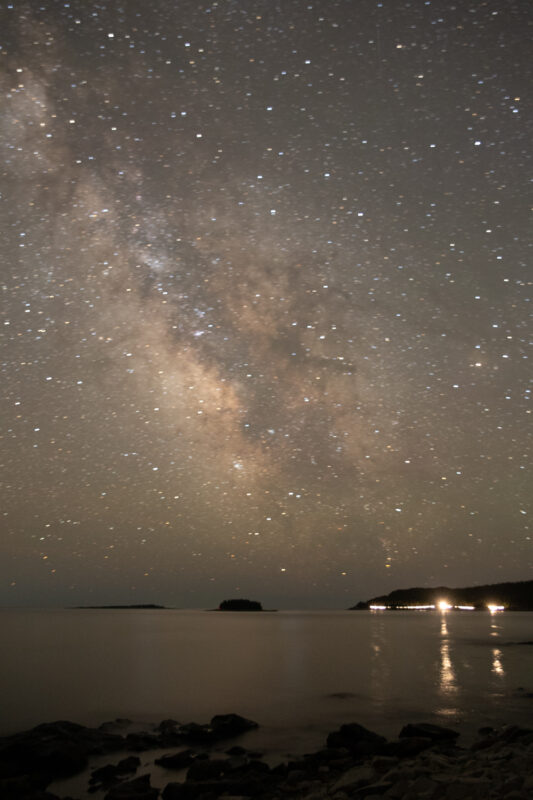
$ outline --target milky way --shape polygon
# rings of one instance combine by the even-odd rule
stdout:
[[[527,357],[531,289],[526,198],[531,116],[523,106],[531,76],[527,4],[516,2],[419,2],[223,0],[216,2],[15,2],[0,2],[2,368],[1,391],[3,519],[0,603],[153,602],[202,607],[239,594],[283,606],[341,606],[398,586],[523,580],[531,575],[529,361]]]

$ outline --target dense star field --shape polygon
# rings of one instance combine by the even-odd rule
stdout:
[[[255,596],[268,606],[339,607],[399,586],[482,583],[531,577],[530,476],[531,432],[528,346],[531,288],[527,196],[531,117],[523,106],[531,82],[530,6],[517,0],[472,1],[276,0],[4,2],[0,2],[2,371],[1,378],[2,546],[0,603],[55,604],[86,602],[156,602],[195,607],[217,603],[226,596]]]

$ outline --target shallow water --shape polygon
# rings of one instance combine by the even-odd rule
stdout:
[[[0,732],[6,734],[61,717],[92,726],[119,716],[153,723],[169,717],[182,721],[207,722],[214,713],[236,712],[257,721],[262,727],[249,736],[251,745],[267,749],[299,751],[321,746],[326,732],[347,721],[356,721],[387,736],[395,736],[405,722],[415,720],[454,725],[467,736],[481,725],[532,721],[533,702],[533,646],[516,643],[533,640],[533,613],[437,612],[301,612],[255,613],[153,610],[51,610],[2,609],[0,615],[3,645],[0,663],[0,693],[2,697]]]

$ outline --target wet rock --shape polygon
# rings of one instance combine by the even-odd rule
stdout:
[[[376,773],[373,767],[366,765],[354,767],[342,775],[333,786],[333,791],[343,790],[345,791],[355,789],[374,782],[376,778]]]
[[[105,796],[105,800],[157,800],[159,793],[158,789],[150,786],[150,774],[145,774],[131,781],[121,783],[111,789]]]
[[[399,761],[397,757],[385,755],[379,755],[372,758],[371,765],[377,773],[384,774],[398,765]]]
[[[49,799],[55,796],[45,791],[45,781],[34,776],[24,775],[5,779],[0,779],[0,797],[3,800],[24,800],[27,798],[42,798],[47,794]]]
[[[218,739],[235,737],[250,730],[258,728],[258,724],[237,714],[225,714],[223,715],[215,715],[211,720],[210,726],[214,736]]]
[[[452,729],[428,723],[416,723],[404,726],[400,732],[399,738],[416,737],[429,739],[433,742],[445,742],[455,741],[460,734]]]
[[[172,754],[166,754],[155,760],[155,764],[162,766],[168,769],[180,770],[190,766],[195,758],[194,750],[188,749]]]
[[[245,755],[247,752],[246,748],[243,747],[238,745],[235,745],[225,751],[228,755]]]
[[[214,742],[215,738],[210,727],[206,725],[202,725],[193,722],[180,726],[179,733],[182,740],[189,743],[208,745]]]
[[[136,752],[141,752],[147,750],[158,748],[161,744],[157,735],[149,732],[133,732],[128,734],[125,739],[126,748],[131,751]]]
[[[355,791],[352,797],[357,798],[362,798],[381,797],[392,788],[393,784],[390,782],[382,781],[380,782],[366,785],[361,787]]]
[[[196,759],[191,764],[187,772],[187,781],[207,781],[221,776],[224,771],[224,761],[220,760],[200,759]]]
[[[122,779],[127,774],[135,772],[140,765],[140,759],[135,756],[131,756],[119,761],[117,765],[109,764],[96,769],[91,773],[91,777],[88,783],[92,786],[99,784],[107,788],[116,782]]]
[[[124,731],[134,723],[126,718],[117,718],[111,721],[107,721],[101,724],[98,728],[99,731],[106,733],[111,733],[115,734],[121,731]]]
[[[414,736],[387,742],[383,748],[383,753],[388,756],[396,757],[400,759],[411,758],[415,757],[421,752],[431,747],[433,743],[431,739],[423,737]]]
[[[156,729],[159,733],[165,735],[171,733],[176,733],[179,726],[179,722],[173,719],[165,719],[160,722]]]
[[[70,776],[86,767],[90,742],[85,732],[89,730],[79,725],[65,721],[39,725],[29,731],[0,739],[0,777],[13,777],[26,774],[30,775],[41,774],[50,778]]]
[[[338,731],[330,733],[327,738],[327,746],[335,748],[342,747],[346,748],[353,757],[360,758],[380,753],[386,743],[386,739],[382,736],[371,731],[356,723],[349,723],[341,726]]]
[[[196,788],[186,784],[175,782],[167,784],[162,793],[163,800],[193,800],[196,796]]]

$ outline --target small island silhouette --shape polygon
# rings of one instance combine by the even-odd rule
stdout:
[[[128,604],[126,605],[120,604],[118,605],[103,605],[81,606],[75,606],[75,610],[152,610],[169,610],[166,606],[155,604]]]
[[[373,598],[367,601],[361,601],[348,610],[369,610],[372,606],[394,610],[415,606],[422,607],[427,607],[445,602],[454,607],[472,607],[476,610],[486,609],[491,605],[504,608],[510,611],[533,611],[533,580],[527,581],[511,582],[456,588],[442,587],[397,589],[388,594]]]
[[[235,599],[228,599],[221,602],[218,609],[220,611],[263,611],[262,604],[258,601],[251,600],[243,598],[239,598]]]

